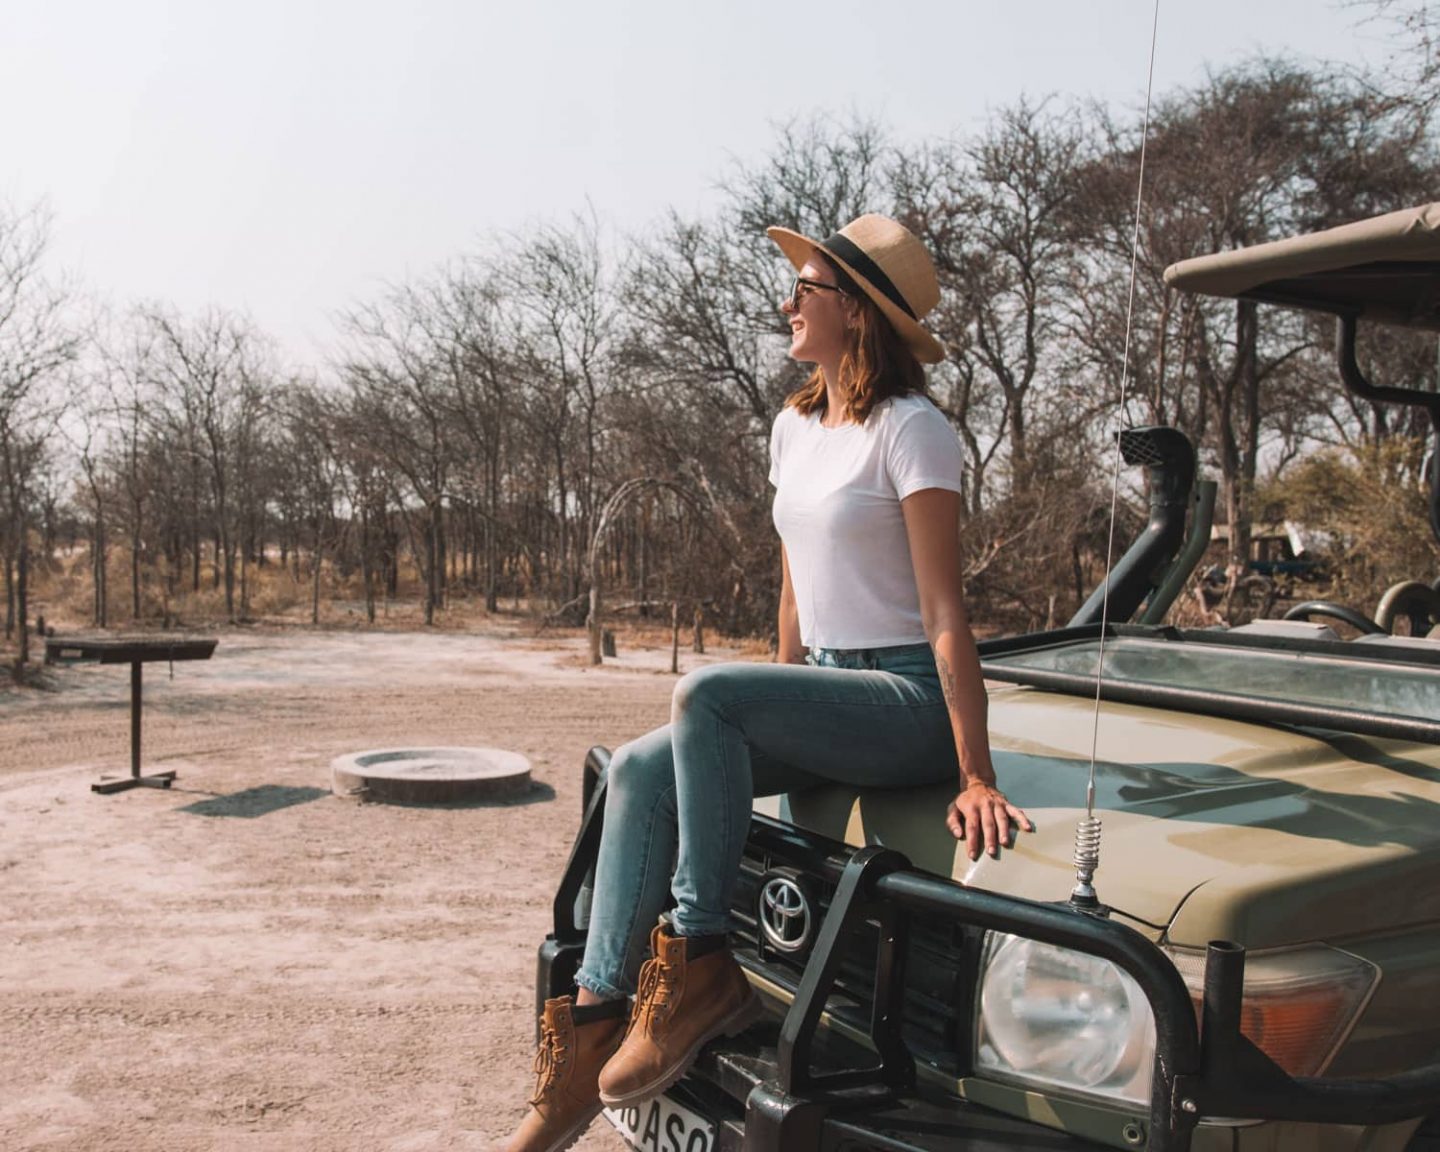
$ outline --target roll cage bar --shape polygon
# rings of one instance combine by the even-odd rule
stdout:
[[[1341,378],[1349,393],[1371,403],[1421,408],[1429,415],[1436,451],[1429,484],[1429,523],[1435,539],[1440,543],[1440,391],[1376,386],[1367,381],[1356,359],[1356,336],[1360,320],[1440,333],[1440,201],[1301,236],[1180,261],[1164,270],[1165,283],[1179,291],[1252,301],[1336,316],[1336,357]]]

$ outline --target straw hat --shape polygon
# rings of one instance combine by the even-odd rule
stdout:
[[[798,272],[817,249],[842,269],[880,309],[922,363],[938,363],[945,358],[945,346],[918,323],[939,303],[939,288],[934,267],[922,243],[898,222],[878,214],[862,215],[822,242],[813,240],[789,229],[772,225],[766,234],[775,241]]]

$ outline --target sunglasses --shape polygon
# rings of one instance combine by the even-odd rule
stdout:
[[[803,277],[797,275],[793,280],[788,294],[784,299],[783,303],[793,308],[798,308],[804,297],[811,292],[821,290],[833,291],[843,296],[848,294],[845,289],[833,284],[828,284]]]

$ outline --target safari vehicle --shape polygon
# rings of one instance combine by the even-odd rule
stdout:
[[[636,1148],[662,1150],[1078,1150],[1440,1150],[1440,637],[1423,638],[1440,620],[1434,573],[1400,573],[1376,620],[1361,606],[1309,601],[1282,620],[1191,631],[1160,624],[1210,535],[1204,500],[1195,498],[1195,452],[1178,430],[1152,427],[1121,433],[1124,459],[1148,470],[1150,523],[1066,628],[981,644],[998,775],[1038,825],[999,860],[969,861],[940,819],[951,790],[818,791],[757,804],[734,910],[736,953],[772,1011],[741,1038],[715,1042],[667,1095],[609,1118]],[[1440,331],[1440,203],[1308,236],[1176,264],[1166,277],[1178,289],[1311,309],[1337,317],[1339,370],[1349,390],[1378,404],[1419,405],[1440,434],[1440,394],[1371,386],[1356,366],[1356,326],[1370,320]],[[584,819],[554,904],[554,930],[540,950],[538,997],[566,990],[583,947],[585,899],[602,817],[604,749],[589,755]],[[1430,521],[1440,539],[1440,474],[1430,486]],[[1344,641],[1331,621],[1344,620],[1364,634]],[[1407,619],[1412,635],[1391,635],[1395,620]]]

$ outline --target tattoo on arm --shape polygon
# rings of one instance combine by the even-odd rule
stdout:
[[[935,656],[937,670],[943,694],[949,710],[952,714],[956,713],[958,708],[957,699],[957,692],[954,673],[946,659],[937,652]]]
[[[990,760],[985,729],[983,686],[981,692],[978,714],[972,709],[968,694],[974,687],[973,683],[965,689],[966,694],[964,698],[955,673],[948,660],[937,651],[935,657],[938,677],[950,716],[957,727],[957,754],[959,758],[962,789],[979,782],[996,791],[996,796],[1003,800],[997,789],[995,772]],[[972,725],[978,725],[978,730],[972,731]]]

